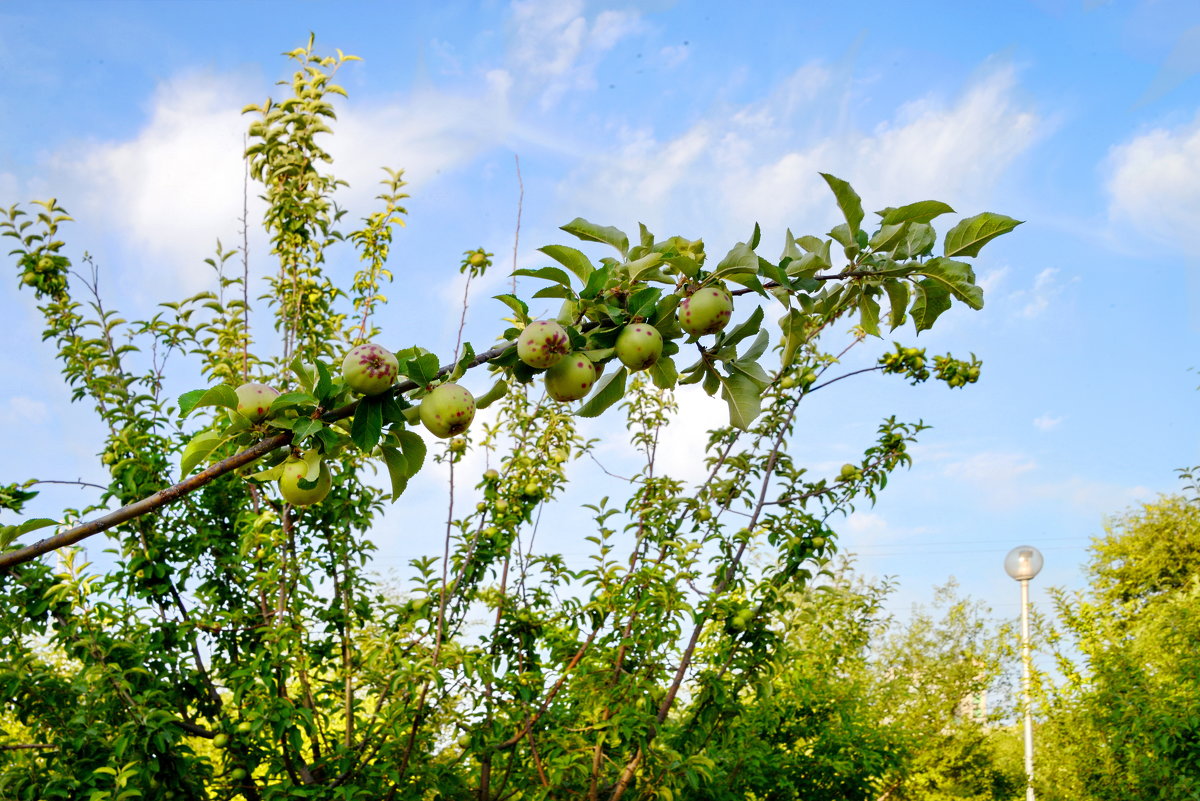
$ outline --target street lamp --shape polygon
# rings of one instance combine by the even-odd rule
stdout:
[[[1042,554],[1035,547],[1024,545],[1012,549],[1005,558],[1004,568],[1010,577],[1020,582],[1021,590],[1021,629],[1023,668],[1023,678],[1022,685],[1025,710],[1024,727],[1025,768],[1027,780],[1026,801],[1034,801],[1033,776],[1033,741],[1031,695],[1031,661],[1029,615],[1029,581],[1037,575],[1043,567],[1044,561]]]

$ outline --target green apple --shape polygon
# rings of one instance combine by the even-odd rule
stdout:
[[[218,733],[213,739],[213,745],[217,748],[225,748],[229,742],[229,735],[224,733]]]
[[[560,360],[547,370],[545,377],[545,384],[547,392],[555,401],[565,402],[578,400],[586,396],[591,389],[597,377],[596,368],[589,358],[581,353],[573,353]]]
[[[272,401],[280,394],[276,389],[261,383],[249,382],[236,387],[237,404],[236,411],[243,416],[254,422],[260,422],[266,417]]]
[[[419,417],[428,430],[439,438],[453,437],[466,431],[473,419],[476,408],[474,397],[468,390],[454,383],[444,383],[432,390],[422,401],[419,408]]]
[[[854,479],[858,474],[859,470],[854,464],[846,463],[841,467],[840,476],[843,481],[848,481]]]
[[[395,382],[399,374],[399,366],[397,358],[393,353],[379,345],[372,343],[367,343],[356,347],[347,353],[342,362],[342,372],[343,378],[352,391],[362,395],[377,395],[389,389]]]
[[[569,338],[565,330],[558,322],[551,320],[541,320],[530,323],[520,334],[517,341],[518,356],[526,365],[538,369],[549,368],[560,360],[569,351]]]
[[[632,371],[640,371],[653,365],[661,355],[663,348],[663,339],[661,333],[654,327],[644,323],[636,323],[627,326],[622,330],[615,343],[615,351],[618,359]]]
[[[680,303],[677,314],[680,325],[690,336],[699,336],[716,333],[724,329],[731,317],[733,309],[732,296],[722,287],[713,285],[701,288]]]
[[[332,481],[330,472],[317,450],[308,450],[300,457],[290,457],[284,462],[282,472],[279,479],[279,492],[286,502],[294,506],[308,506],[319,502],[324,499],[330,490]],[[301,487],[301,480],[311,486]]]

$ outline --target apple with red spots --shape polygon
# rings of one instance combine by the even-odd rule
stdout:
[[[469,391],[455,383],[445,383],[436,387],[424,397],[419,407],[419,416],[422,422],[429,431],[439,438],[451,438],[466,431],[473,419],[476,409],[474,397]]]
[[[582,353],[573,353],[561,359],[548,369],[545,375],[545,385],[547,393],[556,401],[565,402],[583,399],[591,389],[598,374],[595,366],[589,358]]]
[[[271,387],[261,383],[249,382],[243,384],[236,388],[237,404],[236,411],[253,422],[260,422],[266,417],[272,401],[279,395],[278,391]]]
[[[564,328],[554,320],[541,320],[530,323],[520,334],[517,341],[517,356],[528,366],[537,369],[549,368],[560,360],[569,350],[569,338]]]
[[[678,320],[682,328],[691,336],[699,336],[718,333],[725,328],[731,317],[733,309],[732,297],[727,290],[720,286],[711,285],[699,289],[679,304],[678,311]]]
[[[622,330],[615,343],[615,351],[618,359],[632,371],[640,371],[653,365],[661,355],[663,350],[663,339],[661,333],[653,326],[643,323],[637,323],[627,326]]]
[[[307,450],[299,457],[291,456],[284,462],[278,484],[280,493],[286,502],[294,506],[307,506],[320,502],[330,491],[332,482],[330,471],[317,450]],[[309,487],[301,486],[301,481],[313,485]]]
[[[390,388],[395,382],[399,373],[399,366],[397,358],[393,353],[379,345],[372,343],[367,343],[353,348],[344,358],[342,365],[343,378],[350,389],[359,394],[368,396],[380,394]]]

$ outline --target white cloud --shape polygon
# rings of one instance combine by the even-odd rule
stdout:
[[[518,0],[511,5],[512,34],[509,49],[509,58],[516,73],[528,78],[531,87],[540,92],[542,109],[550,107],[568,91],[592,89],[595,85],[595,71],[600,59],[622,39],[640,29],[640,13],[633,11],[605,10],[590,21],[585,17],[583,0]]]
[[[665,140],[646,128],[613,131],[621,146],[592,158],[562,184],[574,204],[585,206],[621,198],[631,217],[676,232],[702,225],[728,236],[742,236],[759,220],[768,231],[829,223],[836,211],[818,171],[832,172],[854,184],[868,208],[939,197],[966,211],[982,203],[1007,168],[1042,134],[1047,123],[1015,98],[1015,71],[1001,67],[976,80],[953,103],[929,96],[903,105],[888,120],[865,132],[838,121],[823,131],[815,120],[838,117],[827,112],[850,100],[830,71],[818,64],[808,64],[797,71],[762,100],[734,109],[714,109],[708,118]]]
[[[1057,280],[1058,270],[1054,268],[1045,268],[1035,277],[1033,285],[1030,290],[1023,290],[1013,293],[1012,298],[1022,305],[1019,311],[1020,316],[1031,318],[1038,316],[1050,306],[1051,302],[1063,289],[1062,283]]]
[[[0,404],[0,420],[7,424],[22,426],[43,422],[47,418],[48,412],[46,404],[40,401],[24,396],[14,396]]]
[[[998,507],[1007,506],[1020,501],[1026,493],[1021,478],[1037,468],[1036,462],[1022,454],[1003,451],[984,451],[950,463],[944,469],[945,476],[975,485],[987,502]]]
[[[1111,149],[1105,166],[1108,173],[1107,188],[1109,199],[1108,213],[1111,221],[1118,224],[1127,224],[1147,235],[1165,240],[1174,239],[1179,229],[1191,229],[1200,213],[1200,114],[1190,122],[1172,129],[1158,128],[1142,133]]]
[[[1056,416],[1046,413],[1034,419],[1033,424],[1039,431],[1051,431],[1061,424],[1065,418]]]
[[[131,285],[146,282],[176,291],[181,282],[184,291],[193,292],[215,284],[211,270],[201,262],[212,253],[218,235],[229,246],[238,230],[243,198],[243,134],[248,124],[230,97],[252,97],[258,92],[235,75],[181,74],[158,85],[153,98],[148,122],[136,136],[128,141],[96,143],[82,148],[77,144],[51,157],[54,185],[68,187],[59,197],[71,195],[82,208],[69,207],[76,216],[86,216],[88,223],[117,231],[132,253],[140,254],[142,263],[123,265],[133,272]]]

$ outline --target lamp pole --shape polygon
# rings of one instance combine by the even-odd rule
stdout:
[[[1029,607],[1029,581],[1037,575],[1043,567],[1044,561],[1042,554],[1033,546],[1019,546],[1008,553],[1005,559],[1005,569],[1008,575],[1020,583],[1021,593],[1021,632],[1023,671],[1022,685],[1024,708],[1024,743],[1025,769],[1027,781],[1026,794],[1027,801],[1035,801],[1033,783],[1033,731],[1031,693],[1031,671],[1032,662],[1030,642]]]

